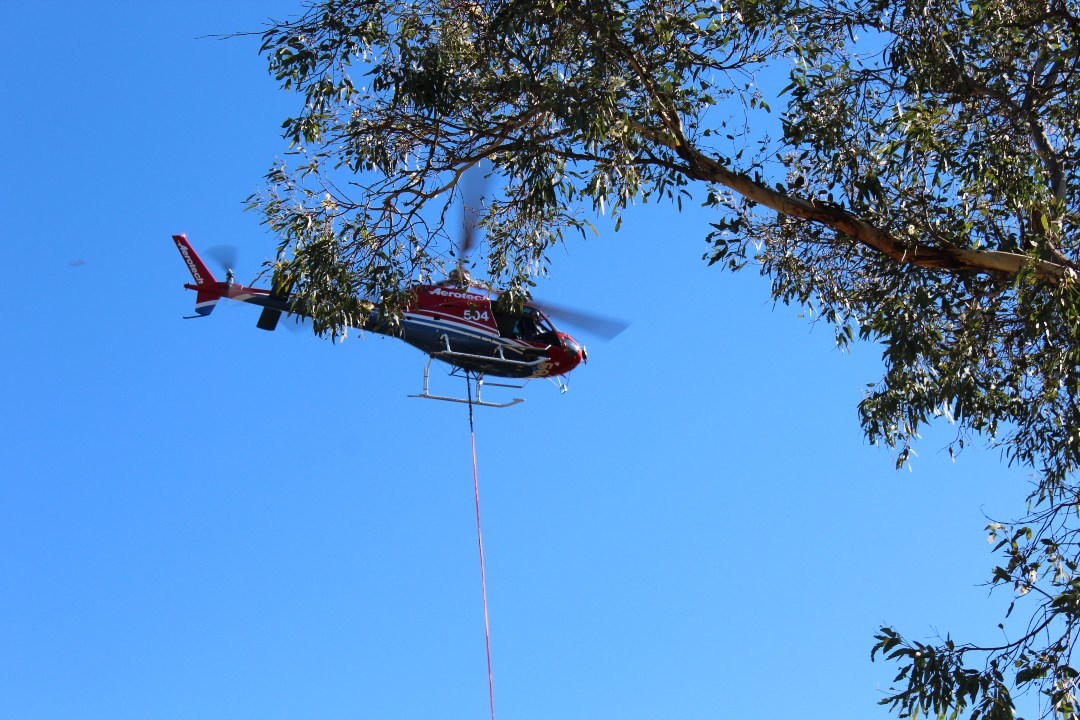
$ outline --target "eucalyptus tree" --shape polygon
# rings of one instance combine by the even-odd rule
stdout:
[[[1080,489],[1074,475],[1080,455],[1080,337],[1078,153],[1080,149],[1080,10],[1074,0],[830,0],[325,0],[265,29],[262,50],[275,77],[303,100],[282,126],[292,151],[268,173],[268,189],[250,200],[282,240],[274,275],[314,312],[317,329],[335,336],[356,323],[357,296],[375,299],[389,318],[403,306],[411,282],[439,275],[452,262],[464,177],[480,168],[493,186],[482,207],[471,208],[485,233],[487,275],[513,299],[523,298],[551,249],[585,231],[594,211],[620,218],[642,200],[703,203],[716,211],[704,259],[735,272],[752,267],[769,278],[774,299],[806,306],[834,327],[839,346],[866,339],[883,347],[884,374],[858,407],[867,439],[895,447],[902,465],[922,427],[939,419],[954,424],[954,451],[976,438],[1000,448],[1007,462],[1029,469],[1035,481],[1025,518],[989,526],[1002,558],[989,581],[1015,596],[998,643],[910,642],[890,627],[881,628],[874,648],[901,668],[885,703],[899,713],[1012,718],[1016,692],[1042,692],[1044,712],[1073,716],[1077,673],[1070,658],[1080,611]],[[768,95],[755,80],[786,77],[784,92]],[[776,133],[754,132],[771,121]]]

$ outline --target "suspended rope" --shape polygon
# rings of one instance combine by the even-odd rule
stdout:
[[[484,625],[489,691],[489,701],[491,716],[491,720],[495,720],[495,714],[489,621],[484,554],[482,537],[476,448],[471,383],[471,373],[466,372],[468,396],[469,421],[473,469],[473,477],[477,535],[479,551],[483,605]]]

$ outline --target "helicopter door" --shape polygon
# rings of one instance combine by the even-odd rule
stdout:
[[[516,339],[548,344],[559,344],[558,336],[551,324],[541,312],[526,305],[521,313],[496,313],[495,318],[501,336]]]

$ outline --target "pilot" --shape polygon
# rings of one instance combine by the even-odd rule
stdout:
[[[520,338],[527,339],[531,339],[538,335],[539,331],[531,315],[526,314],[519,318],[515,326],[515,335]]]

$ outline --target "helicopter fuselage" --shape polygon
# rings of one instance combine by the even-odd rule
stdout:
[[[449,283],[415,286],[413,297],[398,323],[390,323],[375,310],[360,329],[399,338],[435,359],[477,374],[519,379],[551,377],[565,375],[587,359],[584,347],[570,336],[556,329],[540,309],[526,303],[519,312],[506,312],[498,309],[497,297],[488,292]],[[268,330],[274,330],[282,314],[306,316],[302,306],[287,296],[278,295],[269,289],[248,287],[230,280],[218,282],[183,234],[175,235],[174,240],[195,281],[183,286],[196,292],[196,316],[208,316],[221,298],[226,298],[264,308],[256,326]]]
[[[419,286],[414,291],[414,300],[406,310],[400,327],[388,332],[437,359],[482,374],[511,378],[535,378],[565,375],[586,359],[584,347],[567,334],[556,330],[540,309],[527,304],[517,313],[501,312],[496,299],[485,291],[444,284]],[[379,332],[376,319],[366,328]]]

